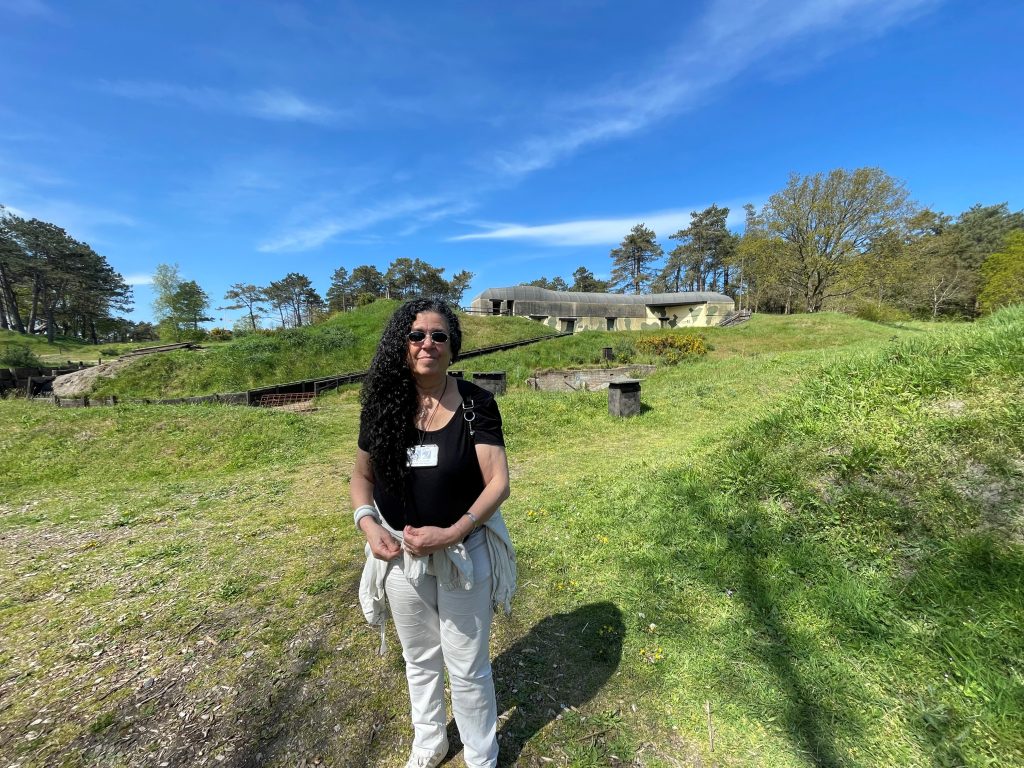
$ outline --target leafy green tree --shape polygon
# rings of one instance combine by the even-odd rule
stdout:
[[[877,168],[861,168],[853,171],[839,169],[804,177],[792,173],[785,189],[771,196],[761,215],[769,236],[779,237],[792,250],[791,270],[787,276],[790,286],[802,296],[805,311],[819,312],[829,299],[851,295],[871,283],[870,261],[865,258],[873,243],[888,233],[901,228],[913,209],[903,184]]]
[[[935,318],[947,311],[963,312],[965,307],[974,305],[972,286],[974,279],[962,258],[963,246],[961,235],[952,225],[951,216],[925,209],[908,219],[908,234],[901,246],[891,245],[892,254],[879,269],[878,279],[880,301],[883,296],[893,304],[916,314]]]
[[[463,294],[472,278],[472,273],[465,271],[457,273],[450,282],[444,276],[444,268],[435,267],[419,259],[411,259],[403,257],[393,261],[384,277],[387,294],[390,298],[405,299],[420,296],[429,296],[442,298],[455,304],[459,303]]]
[[[792,309],[794,290],[787,277],[796,270],[793,249],[780,237],[769,232],[763,219],[750,203],[744,207],[746,214],[746,223],[744,233],[738,243],[734,260],[734,282],[737,289],[740,308],[756,311],[763,310],[780,312],[788,314]]]
[[[100,343],[153,341],[159,339],[157,329],[153,324],[144,321],[138,322],[132,321],[125,318],[109,318],[97,324],[100,335]]]
[[[421,281],[424,276],[417,263],[405,256],[392,261],[384,276],[386,296],[393,299],[403,299],[421,295],[423,291]]]
[[[728,286],[731,260],[736,248],[737,238],[729,232],[726,223],[730,208],[713,205],[700,212],[690,212],[691,222],[690,227],[678,231],[669,237],[680,242],[669,254],[666,265],[659,276],[659,282],[667,291],[674,292],[685,290],[725,290]]]
[[[171,313],[170,318],[174,325],[178,338],[194,337],[201,332],[200,323],[212,321],[212,317],[207,316],[210,306],[210,300],[205,291],[194,281],[185,281],[179,284],[172,298]]]
[[[354,305],[354,298],[351,278],[348,271],[345,267],[339,267],[332,275],[331,282],[326,295],[329,311],[334,312],[345,312]]]
[[[261,310],[267,301],[264,289],[252,284],[236,283],[231,285],[223,297],[232,303],[221,308],[231,310],[245,310],[247,314],[246,323],[242,326],[247,330],[256,330],[259,326],[259,320],[262,316]]]
[[[573,282],[569,289],[574,292],[600,293],[604,293],[608,291],[609,286],[607,281],[597,279],[593,273],[584,266],[580,266],[572,274]]]
[[[952,229],[957,237],[957,263],[963,277],[964,285],[962,301],[960,308],[964,314],[974,315],[980,307],[979,293],[984,279],[981,274],[981,266],[989,256],[1002,248],[1006,237],[1012,230],[1024,228],[1024,211],[1010,212],[1007,203],[985,206],[976,204],[959,215]]]
[[[641,223],[634,226],[628,235],[623,240],[619,247],[611,250],[610,254],[613,265],[611,280],[612,287],[624,293],[630,291],[636,294],[641,294],[649,287],[655,276],[651,266],[663,256],[662,248],[656,241],[656,236],[653,230]]]
[[[154,297],[152,305],[154,316],[159,323],[170,318],[173,311],[174,295],[182,281],[179,266],[175,264],[157,264],[152,279]]]
[[[279,311],[282,323],[286,327],[298,327],[313,322],[325,308],[323,300],[315,290],[310,279],[303,274],[292,272],[280,280],[271,282],[264,290],[267,300]]]
[[[4,206],[0,206],[0,329],[16,331],[23,334],[27,332],[20,309],[18,296],[28,269],[27,257],[18,241],[17,226],[21,219],[9,213]]]
[[[153,304],[154,313],[159,322],[157,327],[161,339],[172,341],[180,341],[186,338],[197,338],[203,334],[199,324],[213,320],[207,314],[210,308],[209,296],[195,281],[182,281],[178,264],[158,264],[155,270],[153,280],[155,294]]]
[[[385,293],[385,282],[384,275],[373,265],[361,265],[353,268],[350,278],[350,283],[352,294],[358,297],[366,296],[383,297]]]
[[[106,260],[86,243],[74,239],[58,226],[44,221],[13,216],[0,205],[0,327],[24,333],[36,333],[45,329],[49,341],[53,342],[58,329],[64,334],[98,341],[97,323],[109,319],[113,310],[126,310],[131,308],[131,289]]]
[[[468,288],[474,276],[472,272],[462,270],[454,275],[449,282],[448,294],[447,298],[453,304],[460,305],[464,294]]]
[[[550,280],[543,276],[539,278],[524,284],[525,285],[533,286],[556,291],[568,291],[569,287],[565,280],[558,275]]]
[[[68,254],[68,275],[55,299],[56,310],[53,314],[56,324],[60,326],[64,335],[87,338],[94,344],[100,343],[101,328],[109,328],[113,320],[112,311],[129,311],[132,307],[132,290],[120,275],[108,264],[106,260],[85,243],[75,242]]]
[[[978,296],[978,303],[983,313],[990,313],[1001,307],[1024,301],[1024,229],[1017,229],[1006,235],[1004,248],[988,256],[981,266],[982,287]]]

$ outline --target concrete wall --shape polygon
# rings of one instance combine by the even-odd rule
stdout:
[[[574,320],[573,331],[596,330],[633,331],[683,327],[706,327],[716,325],[725,317],[727,313],[733,311],[734,305],[721,303],[700,303],[696,304],[654,308],[646,307],[644,317],[613,316],[609,315],[593,316],[581,315],[571,318],[552,315],[529,314],[528,317],[559,331],[568,331],[567,322],[570,318]],[[513,314],[519,316],[518,307],[513,307]],[[664,322],[659,318],[663,316],[667,318]],[[609,317],[613,318],[610,326]],[[534,305],[533,310],[540,309]]]
[[[607,389],[610,382],[636,378],[652,374],[657,367],[653,365],[633,365],[607,369],[580,369],[553,371],[537,374],[527,379],[527,387],[543,391],[590,391]]]

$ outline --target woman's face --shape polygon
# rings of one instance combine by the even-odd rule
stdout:
[[[409,331],[423,331],[427,337],[421,342],[407,341],[408,363],[411,371],[415,377],[432,377],[446,372],[451,360],[450,331],[446,318],[439,313],[429,311],[418,313],[411,326]],[[441,343],[434,342],[429,335],[434,331],[442,331],[449,335],[449,341]]]

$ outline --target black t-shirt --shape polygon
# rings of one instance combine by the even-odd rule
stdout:
[[[470,382],[456,379],[462,403],[446,425],[437,430],[423,432],[423,444],[438,446],[437,466],[411,468],[407,485],[409,501],[406,505],[400,496],[388,492],[377,483],[374,488],[374,501],[386,521],[393,529],[400,530],[406,525],[417,527],[428,525],[447,527],[453,524],[467,511],[483,490],[484,483],[473,443],[504,446],[500,414],[494,396],[489,392]],[[472,437],[462,404],[469,405],[473,406]],[[361,449],[368,450],[368,440],[361,428],[358,444]]]

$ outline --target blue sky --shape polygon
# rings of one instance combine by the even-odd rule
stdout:
[[[737,224],[745,202],[762,203],[794,173],[874,165],[903,180],[917,202],[955,215],[976,202],[1024,207],[1023,3],[1016,0],[791,0],[463,2],[173,2],[0,0],[0,202],[18,213],[54,222],[89,243],[136,287],[135,319],[151,318],[149,277],[158,263],[179,263],[183,278],[197,280],[217,306],[231,282],[267,283],[294,270],[308,275],[323,294],[335,269],[411,257],[476,276],[464,302],[483,289],[590,268],[600,277],[610,270],[609,250],[640,220],[654,228],[662,242],[689,221],[689,211],[714,203],[731,206]],[[228,326],[237,313],[214,312]]]

